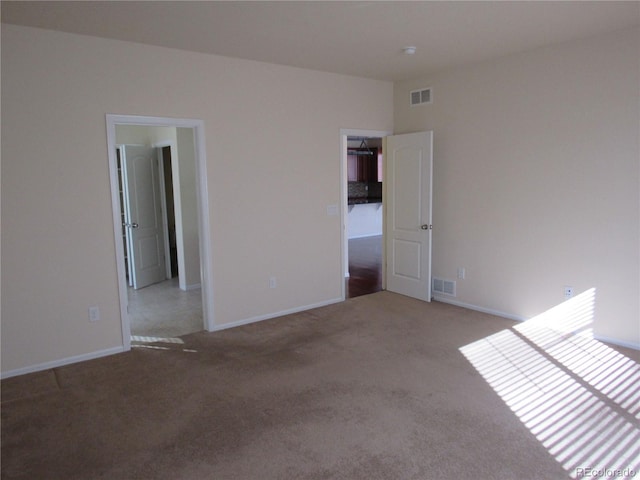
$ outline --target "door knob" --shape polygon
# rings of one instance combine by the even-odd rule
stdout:
[[[429,229],[429,225],[427,224],[423,224],[425,225],[421,225],[421,229],[423,230],[427,230]]]
[[[133,228],[137,228],[139,227],[138,223],[135,223],[135,222],[131,224],[132,229]]]

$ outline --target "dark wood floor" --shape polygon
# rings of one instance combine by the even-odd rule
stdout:
[[[349,277],[346,281],[346,297],[351,298],[376,292],[382,290],[382,236],[374,236],[354,239],[349,239]]]

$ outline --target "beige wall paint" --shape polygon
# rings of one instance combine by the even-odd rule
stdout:
[[[398,133],[426,130],[434,130],[433,275],[456,280],[457,267],[466,267],[466,280],[458,280],[456,301],[528,319],[563,301],[563,286],[574,286],[577,293],[596,287],[595,334],[640,347],[640,215],[639,182],[640,30],[633,29],[482,63],[395,85],[395,128]],[[415,107],[408,107],[409,90],[432,86],[434,104]]]
[[[140,125],[116,125],[115,131],[116,133],[115,140],[118,145],[144,145],[149,146],[153,143],[152,138],[154,134],[153,128],[162,128],[160,127],[151,127]],[[175,132],[172,133],[173,138],[175,141]]]
[[[342,291],[340,217],[327,216],[327,205],[340,204],[340,127],[391,131],[393,120],[393,85],[389,83],[234,59],[8,25],[2,27],[2,371],[6,373],[122,347],[106,138],[105,113],[201,119],[205,124],[215,316],[217,325],[231,324],[315,304],[338,300]],[[90,324],[87,309],[93,305],[101,307],[102,320]],[[277,276],[278,288],[269,290],[268,276]]]
[[[180,217],[183,246],[182,250],[183,258],[184,278],[181,278],[181,288],[189,288],[196,287],[201,284],[198,207],[198,201],[196,187],[197,183],[194,133],[192,128],[176,128],[179,173],[180,193],[180,206],[181,212]]]

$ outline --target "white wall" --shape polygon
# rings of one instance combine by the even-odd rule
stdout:
[[[178,251],[183,257],[182,263],[184,273],[180,279],[180,288],[189,289],[200,285],[201,281],[198,221],[198,211],[196,186],[197,184],[194,133],[192,128],[177,128],[177,148],[179,159],[180,209],[181,209],[180,218],[182,237],[182,248]]]
[[[116,143],[122,145],[142,145],[151,146],[153,142],[152,138],[155,134],[154,129],[155,127],[151,127],[139,125],[116,125]],[[175,130],[172,134],[168,134],[175,137]],[[163,131],[167,130],[162,127],[156,127],[159,128],[163,128]]]
[[[466,280],[458,280],[456,301],[524,318],[532,317],[563,301],[563,286],[575,286],[576,293],[596,287],[596,335],[640,347],[640,233],[639,173],[640,37],[638,28],[503,58],[395,85],[395,132],[434,130],[433,276],[455,279],[457,267],[466,267]],[[434,104],[415,107],[408,107],[409,90],[432,86]]]
[[[327,215],[327,205],[340,205],[340,128],[391,130],[393,122],[393,87],[391,83],[135,44],[2,24],[2,370],[5,375],[71,359],[111,352],[122,346],[107,151],[105,114],[109,113],[199,119],[205,123],[214,299],[214,321],[219,325],[229,325],[301,307],[340,300],[342,286],[340,217]],[[102,317],[99,322],[88,322],[88,306],[100,306]],[[269,289],[269,276],[277,276],[278,288]]]

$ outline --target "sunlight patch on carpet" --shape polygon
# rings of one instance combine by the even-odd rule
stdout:
[[[640,418],[640,365],[593,338],[592,327],[595,302],[595,289],[591,289],[509,330],[504,330],[459,349],[514,413],[573,478],[632,478],[640,473],[640,430],[637,423]]]
[[[166,347],[152,345],[138,344],[134,344],[136,345],[131,345],[132,348],[140,348],[156,350],[170,350],[170,348]]]
[[[182,339],[175,337],[163,337],[147,336],[143,336],[131,335],[131,342],[150,343],[165,343],[180,344],[184,344],[184,341]]]

